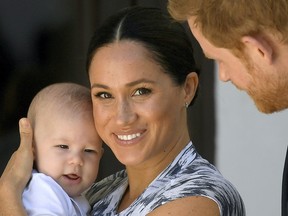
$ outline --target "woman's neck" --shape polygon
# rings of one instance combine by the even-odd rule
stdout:
[[[138,166],[126,166],[128,177],[129,184],[124,195],[123,196],[119,206],[118,211],[120,212],[130,206],[144,191],[156,178],[175,158],[188,143],[189,142],[189,138],[184,141],[179,142],[175,145],[161,157],[155,158]]]

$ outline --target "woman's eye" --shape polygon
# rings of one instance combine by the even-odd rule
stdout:
[[[136,96],[144,95],[152,93],[151,92],[151,90],[146,88],[140,88],[136,90],[134,94]]]
[[[96,97],[105,99],[112,98],[112,95],[108,93],[104,92],[100,92],[95,95]]]

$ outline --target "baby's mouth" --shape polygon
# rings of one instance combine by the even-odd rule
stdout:
[[[76,180],[80,178],[78,175],[74,174],[68,174],[64,176],[67,177],[67,178],[72,180]]]

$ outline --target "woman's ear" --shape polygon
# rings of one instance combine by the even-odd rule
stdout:
[[[273,60],[273,52],[274,52],[273,48],[271,44],[268,40],[263,37],[259,36],[243,36],[241,40],[244,44],[247,49],[248,54],[254,60],[261,61],[262,60],[269,64],[271,64]]]
[[[192,72],[187,75],[186,80],[184,85],[185,97],[185,103],[186,101],[189,105],[191,103],[194,97],[197,90],[199,81],[198,76],[196,72]]]

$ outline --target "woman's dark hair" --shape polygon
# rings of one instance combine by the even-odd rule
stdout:
[[[192,72],[196,72],[199,76],[199,72],[196,66],[193,54],[193,50],[191,42],[183,26],[179,23],[173,21],[168,15],[163,13],[159,8],[148,8],[137,6],[124,9],[107,19],[95,33],[90,42],[87,55],[86,68],[88,72],[93,57],[99,48],[116,41],[129,40],[140,43],[150,51],[152,57],[174,81],[178,85],[184,84],[187,75]]]

